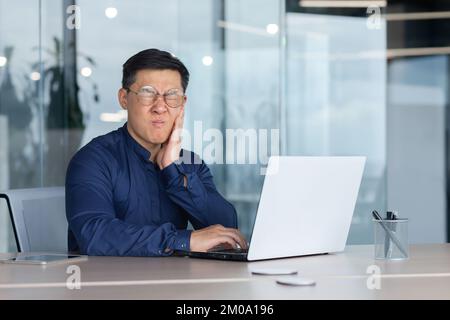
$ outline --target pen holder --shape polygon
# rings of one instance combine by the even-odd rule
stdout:
[[[396,260],[401,260],[408,259],[409,255],[408,223],[408,219],[404,218],[405,219],[387,220],[373,220],[374,226],[375,259]]]

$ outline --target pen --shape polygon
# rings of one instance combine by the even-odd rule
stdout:
[[[398,218],[398,212],[397,211],[393,211],[392,214],[392,220],[397,220]]]
[[[386,233],[385,232],[384,250],[384,255],[386,258],[390,257],[389,252],[391,244],[390,243],[390,239],[388,234]],[[386,221],[387,220],[392,220],[392,213],[391,211],[387,211]],[[389,227],[390,227],[390,224],[386,225]]]
[[[394,233],[391,231],[383,220],[382,218],[376,210],[375,209],[372,213],[374,218],[379,221],[380,224],[388,235],[389,235],[390,238],[402,253],[406,258],[408,256],[405,249],[403,247]]]
[[[396,211],[389,211],[387,212],[388,216],[388,220],[391,220],[387,225],[394,234],[396,234],[397,223],[393,220],[397,220],[398,214],[398,212]],[[392,255],[392,244],[390,239],[386,239],[389,243],[389,249],[388,256],[391,257]]]
[[[398,218],[398,212],[393,210],[391,219],[393,220],[397,220]],[[397,230],[397,223],[393,222],[391,225],[393,231],[395,234]]]

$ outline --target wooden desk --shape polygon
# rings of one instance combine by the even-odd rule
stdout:
[[[410,248],[411,259],[404,261],[379,261],[373,259],[373,246],[349,246],[343,253],[245,263],[240,262],[209,260],[176,257],[158,258],[116,257],[89,257],[88,261],[77,263],[81,272],[81,289],[68,289],[66,283],[69,276],[66,264],[43,267],[39,266],[0,264],[0,300],[5,299],[450,299],[450,244],[436,244],[432,245],[415,245]],[[299,275],[315,279],[317,283],[314,287],[292,287],[280,285],[275,282],[276,276],[263,276],[253,275],[248,271],[252,267],[288,267],[298,269]],[[379,278],[367,273],[371,264],[379,267],[381,274]],[[379,279],[380,289],[368,288],[367,283],[376,284]],[[1,254],[0,258],[6,258],[8,254]]]

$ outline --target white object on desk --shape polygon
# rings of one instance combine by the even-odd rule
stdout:
[[[5,259],[0,259],[0,263],[13,264],[18,264],[39,265],[48,265],[62,263],[74,263],[88,260],[88,256],[83,255],[67,254],[38,254],[36,255],[22,255]]]
[[[312,286],[316,284],[316,282],[312,279],[302,277],[292,276],[290,277],[286,277],[278,278],[276,281],[278,284],[296,286]]]
[[[253,268],[249,271],[253,274],[264,275],[289,275],[296,274],[299,272],[298,271],[294,269],[282,268]]]

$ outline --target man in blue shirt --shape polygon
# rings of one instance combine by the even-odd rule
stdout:
[[[129,58],[123,66],[122,88],[118,92],[119,103],[128,113],[128,122],[119,129],[94,139],[75,154],[68,167],[66,178],[66,213],[69,226],[69,250],[91,255],[138,256],[169,256],[176,250],[206,251],[219,245],[245,248],[247,244],[243,236],[237,229],[237,218],[235,208],[221,196],[216,189],[209,169],[197,155],[181,148],[180,131],[183,127],[184,109],[187,98],[185,94],[189,78],[189,72],[180,60],[166,52],[155,49],[147,49]],[[196,231],[186,230],[189,220]]]

